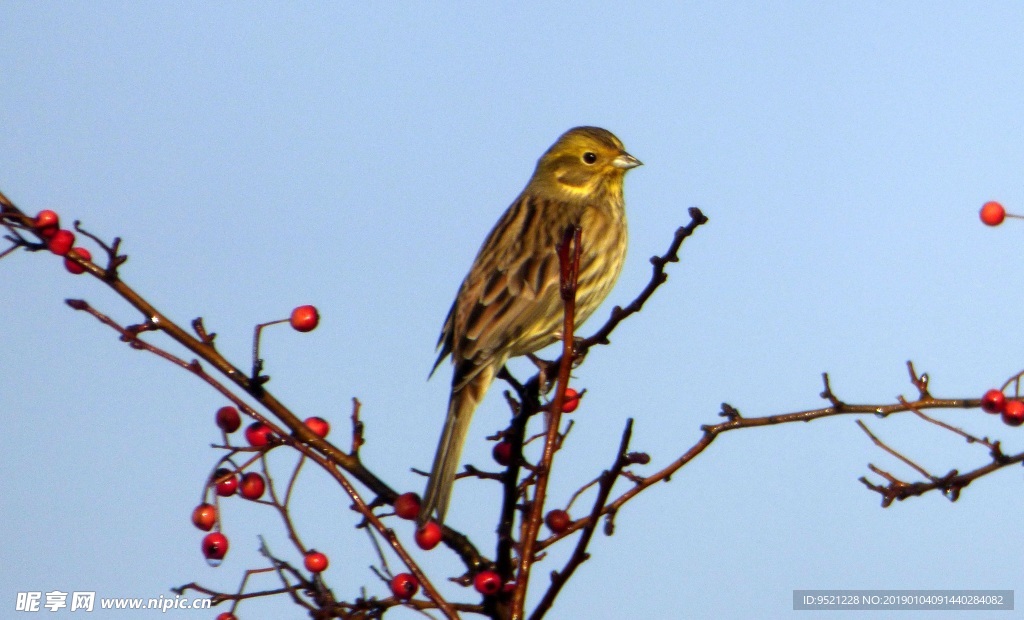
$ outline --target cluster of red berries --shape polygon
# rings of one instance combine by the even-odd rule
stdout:
[[[274,440],[275,434],[272,428],[262,421],[255,421],[246,428],[245,433],[246,439],[251,446],[257,448],[267,446]],[[225,406],[218,410],[215,417],[216,424],[227,434],[237,431],[241,425],[241,418],[237,408],[230,406]],[[304,420],[305,425],[316,435],[321,438],[325,438],[330,433],[330,423],[317,415]]]
[[[493,596],[503,589],[513,588],[515,584],[505,584],[499,574],[490,570],[483,570],[476,574],[473,581],[474,588],[485,596]],[[435,521],[430,521],[417,530],[414,537],[418,546],[425,550],[433,549],[439,544],[443,536],[442,528]],[[399,495],[394,502],[395,514],[404,519],[413,520],[417,518],[420,508],[420,497],[412,492]],[[406,600],[415,594],[418,583],[413,575],[402,573],[391,580],[391,590],[396,597],[402,600]],[[556,509],[549,512],[545,518],[545,523],[554,534],[564,533],[572,525],[572,519],[566,510]],[[506,438],[496,443],[492,451],[493,458],[499,465],[508,466],[513,460],[513,445]],[[571,388],[566,388],[562,411],[570,414],[578,408],[581,394]]]
[[[1008,400],[1002,391],[994,389],[990,389],[983,395],[981,403],[982,409],[987,412],[993,414],[1000,414],[1004,423],[1011,426],[1019,426],[1024,424],[1024,401],[1016,398]]]
[[[499,574],[491,570],[482,570],[475,575],[473,581],[474,590],[485,596],[493,596],[502,591],[514,588],[514,584],[506,584]],[[415,520],[419,514],[422,502],[416,493],[408,492],[398,496],[393,503],[396,516],[408,520]],[[443,536],[443,530],[435,521],[429,521],[416,531],[414,537],[418,546],[426,551],[437,547]],[[400,600],[408,600],[418,591],[419,583],[415,576],[408,573],[402,573],[391,579],[390,586],[393,595]],[[554,533],[561,533],[567,530],[572,523],[571,517],[565,510],[557,509],[549,512],[545,519],[546,524]]]
[[[86,248],[74,246],[75,242],[75,235],[71,231],[60,228],[59,217],[57,213],[51,210],[44,210],[39,212],[33,220],[32,225],[35,232],[42,238],[46,240],[47,247],[52,253],[65,257],[64,264],[67,271],[74,274],[82,274],[86,269],[69,257],[73,253],[77,258],[87,261],[91,261],[91,254]]]
[[[265,479],[255,472],[244,473],[239,480],[237,473],[227,468],[218,468],[211,481],[218,495],[224,497],[238,493],[249,499],[258,500],[265,492]],[[484,596],[492,596],[515,585],[505,583],[499,574],[491,570],[483,570],[474,575],[473,587]],[[411,573],[400,573],[392,578],[389,585],[393,595],[400,600],[409,600],[419,591],[419,581]],[[396,516],[408,520],[416,520],[421,510],[421,499],[416,493],[408,492],[397,496],[393,504]],[[430,550],[438,546],[443,538],[443,529],[434,521],[430,521],[416,530],[414,537],[419,548]],[[228,539],[218,531],[204,537],[203,551],[208,560],[220,562],[227,551]],[[254,447],[264,447],[273,441],[274,431],[263,422],[257,421],[246,427],[246,440]],[[315,328],[319,318],[314,306],[303,306],[295,309],[290,320],[293,327],[300,331],[309,331]],[[226,406],[218,410],[215,417],[217,425],[227,434],[237,431],[241,426],[241,417],[236,407]],[[195,525],[205,531],[210,531],[217,522],[217,507],[204,502],[194,510],[192,519]],[[549,512],[545,518],[548,529],[557,534],[566,531],[573,522],[565,510],[557,509]],[[314,574],[326,570],[328,563],[327,556],[317,551],[309,551],[304,558],[304,566]],[[504,439],[495,446],[493,456],[498,463],[506,466],[512,462],[512,444]],[[329,423],[321,418],[313,416],[304,422],[318,437],[326,437],[330,429]],[[575,390],[567,387],[563,411],[569,414],[577,409],[581,395]]]
[[[414,520],[419,516],[421,499],[418,494],[408,492],[400,495],[395,499],[393,506],[396,516],[408,520]],[[431,550],[439,544],[443,536],[442,528],[435,521],[429,521],[416,531],[414,537],[418,546],[425,550]]]
[[[228,538],[221,532],[216,531],[208,534],[204,537],[201,546],[203,554],[211,565],[215,566],[219,565],[227,553],[229,546]],[[209,531],[216,524],[218,517],[217,508],[210,503],[202,503],[194,509],[192,516],[192,521],[195,526],[205,531]],[[311,573],[319,573],[327,569],[329,565],[328,557],[324,553],[314,550],[309,550],[304,557],[304,565]]]
[[[219,497],[228,497],[236,494],[253,501],[261,499],[266,490],[266,479],[257,472],[241,473],[223,466],[214,472],[209,483]],[[203,553],[209,562],[220,564],[228,550],[228,539],[219,531],[208,534],[203,540],[202,547]],[[192,522],[199,529],[209,532],[218,523],[218,512],[216,506],[204,501],[193,510]],[[246,440],[253,447],[259,448],[269,445],[275,436],[274,431],[265,423],[256,420],[245,429]],[[241,416],[237,408],[225,405],[216,411],[215,418],[216,425],[226,434],[235,433],[241,426]],[[327,568],[327,557],[321,553],[312,551],[306,555],[305,562],[307,569],[316,574]],[[321,417],[311,417],[304,421],[312,432],[322,438],[327,436],[331,425]]]
[[[399,600],[410,600],[419,590],[419,581],[415,576],[409,573],[401,573],[394,576],[389,583],[392,594]],[[396,516],[406,520],[415,520],[420,513],[421,500],[418,494],[409,492],[398,495],[393,504]],[[420,547],[426,550],[432,549],[440,543],[442,536],[441,527],[436,523],[432,521],[426,524],[415,533],[415,540]]]
[[[393,506],[396,516],[406,520],[414,520],[419,516],[421,500],[418,494],[408,492],[400,495],[395,499]],[[418,546],[425,550],[430,550],[434,548],[441,542],[443,535],[442,529],[435,521],[429,521],[416,531],[414,537]]]

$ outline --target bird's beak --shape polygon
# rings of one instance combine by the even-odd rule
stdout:
[[[612,165],[617,168],[625,170],[628,170],[636,167],[642,165],[642,162],[628,153],[624,152],[613,160],[612,161]]]

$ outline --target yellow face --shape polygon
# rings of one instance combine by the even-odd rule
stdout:
[[[543,186],[576,197],[586,197],[608,192],[621,192],[622,180],[626,171],[642,163],[627,153],[619,139],[607,130],[594,127],[577,127],[563,134],[540,159],[531,184]]]

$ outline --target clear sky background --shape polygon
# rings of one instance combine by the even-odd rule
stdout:
[[[904,365],[909,358],[930,375],[936,396],[977,397],[1021,368],[1020,224],[989,230],[976,215],[989,198],[1023,212],[1024,8],[1019,3],[605,2],[590,5],[319,3],[299,7],[257,3],[1,3],[0,7],[0,189],[29,213],[50,207],[106,238],[124,237],[124,279],[182,325],[202,315],[225,355],[246,367],[253,323],[285,316],[296,305],[313,302],[322,309],[322,327],[309,335],[278,328],[263,341],[271,391],[301,416],[323,415],[343,446],[352,396],[364,402],[366,464],[396,488],[419,491],[433,455],[448,396],[448,370],[426,383],[443,317],[486,232],[526,182],[539,155],[567,128],[587,123],[610,128],[644,164],[626,178],[631,254],[615,292],[592,324],[635,296],[691,205],[711,219],[686,246],[665,287],[578,370],[576,384],[589,390],[553,481],[552,502],[559,503],[610,463],[626,418],[636,418],[633,447],[651,454],[650,473],[685,452],[726,401],[752,416],[820,407],[820,372],[830,372],[837,395],[851,402],[885,403],[913,393]],[[224,526],[233,546],[223,567],[207,567],[189,517],[216,456],[213,414],[224,400],[182,371],[118,342],[113,332],[61,302],[79,296],[125,323],[141,318],[90,277],[72,277],[52,255],[18,253],[0,262],[0,404],[5,442],[0,454],[0,616],[12,615],[17,591],[95,590],[98,596],[156,597],[192,579],[224,591],[237,587],[244,569],[265,566],[256,551],[261,532],[274,550],[295,561],[276,514],[234,498],[224,503]],[[915,474],[872,445],[849,416],[803,424],[728,433],[666,485],[655,486],[621,510],[614,537],[596,536],[590,559],[564,592],[551,618],[813,618],[791,611],[793,588],[1021,589],[1021,473],[1016,467],[972,484],[955,504],[936,493],[884,509],[857,480],[872,462],[910,480]],[[375,559],[344,494],[322,472],[307,469],[294,506],[305,542],[331,555],[327,580],[341,599],[388,593],[367,568]],[[936,473],[981,466],[987,453],[909,415],[865,420],[879,436]],[[494,483],[465,482],[457,487],[449,520],[489,550],[498,497]],[[478,411],[465,459],[490,468],[488,435],[505,425],[507,410],[496,389]],[[941,419],[1002,440],[1008,453],[1024,450],[1024,433],[978,411],[949,411]],[[476,601],[475,593],[443,581],[460,570],[449,551],[415,552],[454,600]],[[241,619],[305,617],[284,597],[242,605]],[[539,568],[538,583],[565,560],[557,550]],[[899,618],[953,618],[953,612],[904,612]],[[214,612],[174,611],[167,618],[213,618]],[[1020,611],[970,615],[972,619],[1021,617]],[[89,618],[127,618],[130,612],[95,612]]]

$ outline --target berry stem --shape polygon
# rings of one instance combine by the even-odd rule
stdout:
[[[266,327],[277,324],[288,322],[288,319],[281,319],[265,323],[257,324],[254,329],[252,364],[252,373],[249,379],[252,385],[259,387],[265,381],[261,381],[260,373],[262,372],[263,361],[259,356],[259,350],[261,339],[262,330]]]

